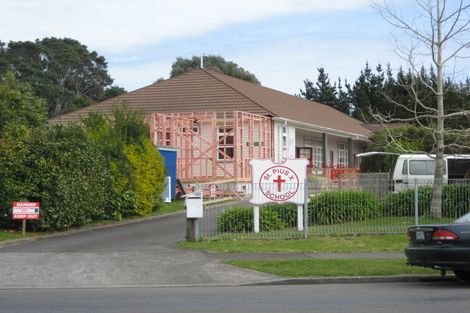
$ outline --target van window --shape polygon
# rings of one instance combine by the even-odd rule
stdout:
[[[411,175],[434,175],[435,165],[435,161],[433,160],[410,160],[409,165],[409,171]]]
[[[435,160],[410,160],[409,163],[409,171],[410,175],[434,175],[435,173]],[[446,169],[444,165],[444,174],[446,174]]]
[[[403,164],[402,173],[403,175],[407,175],[408,173],[408,160],[404,160]]]

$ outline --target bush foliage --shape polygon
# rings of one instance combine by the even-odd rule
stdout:
[[[324,225],[338,224],[357,221],[361,221],[376,217],[379,215],[379,200],[374,194],[360,191],[335,191],[331,192],[324,192],[314,197],[309,204],[309,224]]]
[[[468,199],[470,196],[470,184],[451,184],[443,187],[442,204],[442,211],[443,217],[455,218],[460,216],[469,211],[470,211],[470,203]],[[387,216],[400,216],[407,217],[415,215],[415,189],[408,189],[398,193],[394,193],[387,196],[383,201],[383,214]],[[418,210],[420,216],[431,216],[432,186],[423,186],[418,188]]]
[[[105,160],[97,146],[90,142],[83,128],[76,125],[64,126],[57,125],[49,128],[37,128],[33,131],[23,126],[15,126],[9,127],[1,141],[0,155],[7,160],[0,169],[2,191],[1,200],[1,218],[3,226],[12,226],[16,223],[11,220],[11,202],[16,201],[37,201],[41,203],[41,219],[30,223],[32,228],[39,230],[59,230],[82,225],[93,220],[104,216],[104,208],[109,196],[112,180]]]
[[[217,221],[217,228],[219,232],[252,232],[254,228],[253,222],[254,224],[253,207],[237,207],[228,209],[218,216]],[[279,207],[270,206],[260,207],[260,231],[265,231],[282,230],[287,226],[286,221],[281,218]]]
[[[163,191],[165,171],[163,159],[151,142],[148,135],[149,131],[148,127],[144,122],[144,116],[138,112],[129,110],[126,106],[115,108],[112,119],[96,113],[91,114],[82,121],[94,142],[100,147],[108,162],[113,179],[113,193],[111,202],[112,206],[108,208],[107,212],[110,217],[119,218],[130,215],[146,215],[158,209],[161,202],[161,195]]]
[[[114,117],[110,118],[95,114],[86,119],[83,125],[73,124],[67,126],[47,124],[47,112],[45,102],[35,97],[30,87],[26,84],[16,82],[12,74],[7,74],[0,82],[0,227],[18,227],[19,223],[11,219],[12,201],[36,201],[41,203],[40,220],[28,222],[29,227],[39,230],[60,230],[75,226],[79,226],[97,219],[118,219],[125,215],[145,215],[157,209],[161,201],[161,194],[163,190],[164,170],[163,160],[148,138],[149,132],[142,115],[123,108],[115,110]]]

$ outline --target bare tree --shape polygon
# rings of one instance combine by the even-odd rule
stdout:
[[[442,217],[442,192],[444,172],[444,162],[445,138],[450,134],[469,135],[469,129],[446,129],[446,123],[449,119],[457,117],[470,118],[470,110],[463,110],[456,112],[449,112],[445,111],[444,94],[449,91],[444,88],[444,78],[449,76],[452,80],[458,74],[455,70],[462,59],[469,57],[470,39],[470,2],[462,0],[458,1],[434,0],[415,0],[417,11],[413,18],[407,18],[395,9],[391,1],[383,0],[373,2],[374,8],[383,16],[386,21],[395,27],[395,50],[397,55],[407,62],[414,75],[415,79],[407,88],[414,101],[414,107],[400,103],[389,97],[390,101],[400,109],[410,112],[413,117],[399,119],[381,114],[373,114],[374,118],[383,123],[398,122],[408,122],[415,123],[430,130],[435,140],[435,180],[433,188],[432,206],[432,213],[434,217]],[[423,78],[422,67],[431,63],[436,75],[436,84],[431,84]],[[422,93],[416,89],[417,83],[426,88],[428,94],[432,94],[436,100],[436,104],[431,106],[421,99]]]

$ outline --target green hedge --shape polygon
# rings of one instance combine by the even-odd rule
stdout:
[[[415,189],[409,189],[396,193],[390,194],[383,199],[382,210],[384,216],[399,217],[410,217],[415,215]],[[428,186],[423,186],[418,188],[418,200],[419,212],[421,216],[429,216],[431,209],[432,187]]]
[[[252,207],[235,207],[226,210],[217,217],[217,228],[218,232],[253,232],[253,221],[254,219]],[[283,221],[280,216],[280,212],[273,206],[260,208],[260,231],[266,231],[281,230],[286,227],[286,221]]]
[[[470,184],[452,184],[443,186],[442,203],[442,213],[443,217],[457,218],[465,213],[470,211]],[[409,189],[401,192],[388,195],[383,201],[382,209],[385,216],[398,216],[409,217],[415,215],[415,189]],[[431,216],[432,188],[431,186],[423,186],[418,188],[418,200],[419,216]]]
[[[273,203],[262,207],[263,210],[273,211],[282,222],[285,228],[292,228],[297,226],[297,206],[296,204],[288,203],[276,204],[278,203]]]
[[[368,219],[378,217],[380,204],[378,198],[372,193],[357,191],[334,191],[330,192],[324,192],[314,197],[309,203],[309,225],[326,225],[346,223],[350,222],[367,220]]]
[[[457,218],[470,211],[470,183],[465,184],[453,184],[444,186],[443,191],[443,204],[442,202],[443,210],[443,216],[448,217]]]
[[[1,141],[2,149],[0,157],[5,157],[8,161],[2,164],[0,171],[2,177],[0,183],[2,190],[0,209],[0,223],[8,227],[14,226],[18,223],[11,220],[11,201],[37,201],[41,203],[40,219],[28,223],[30,228],[38,230],[59,230],[82,225],[96,219],[103,218],[112,187],[112,179],[105,159],[96,145],[89,141],[86,132],[80,127],[76,125],[65,126],[57,125],[49,128],[38,128],[33,130],[22,127],[10,127]]]

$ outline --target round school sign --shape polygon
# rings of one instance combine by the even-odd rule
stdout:
[[[261,176],[258,183],[261,191],[265,197],[273,201],[286,201],[293,197],[297,193],[299,186],[299,180],[297,174],[290,168],[286,166],[281,166],[277,165],[267,169]]]
[[[289,202],[299,204],[303,204],[305,200],[304,195],[303,184],[306,177],[306,167],[309,162],[305,159],[293,159],[281,164],[276,164],[269,160],[253,160],[249,163],[252,165],[252,174],[253,189],[251,203],[257,205],[272,202]]]

